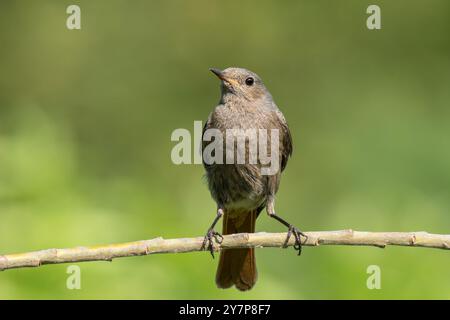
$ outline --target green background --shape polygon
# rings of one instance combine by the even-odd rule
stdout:
[[[295,149],[284,175],[277,199],[277,212],[303,230],[424,231],[449,234],[450,220],[450,2],[446,0],[420,1],[175,1],[163,1],[0,1],[0,254],[49,248],[78,246],[143,239],[202,236],[215,215],[215,205],[207,190],[201,165],[174,165],[170,159],[172,130],[179,128],[193,129],[193,120],[204,120],[219,99],[219,83],[207,68],[241,66],[259,73],[290,123]],[[299,258],[293,249],[257,249],[259,280],[252,292],[215,289],[214,276],[217,261],[204,252],[128,258],[107,262],[80,263],[82,290],[66,290],[66,265],[44,266],[40,268],[10,270],[0,273],[0,299],[36,298],[217,299],[226,298],[311,299],[450,298],[449,252],[432,249],[392,247],[385,248],[323,246],[305,249]],[[81,5],[82,30],[66,29],[66,7],[71,4]],[[379,4],[382,16],[382,30],[371,31],[366,28],[368,4]],[[381,267],[381,290],[366,289],[367,267],[374,264]],[[257,222],[257,231],[284,231],[283,227],[263,214]]]

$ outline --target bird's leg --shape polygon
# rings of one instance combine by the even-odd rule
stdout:
[[[222,208],[218,207],[217,214],[213,222],[205,235],[201,249],[204,250],[209,250],[213,258],[214,258],[214,253],[213,238],[217,243],[221,244],[223,240],[223,236],[219,233],[214,230],[214,228],[217,223],[224,213]]]
[[[294,235],[295,239],[294,249],[298,252],[298,255],[301,255],[302,249],[301,235],[307,239],[308,237],[302,232],[297,228],[286,221],[277,215],[276,214],[274,210],[274,201],[272,197],[268,201],[267,208],[267,212],[269,216],[269,217],[273,218],[281,223],[288,228],[287,237],[285,241],[284,246],[286,248],[288,243],[291,236]]]

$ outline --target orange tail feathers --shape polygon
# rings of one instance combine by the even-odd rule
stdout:
[[[228,288],[235,285],[237,289],[243,291],[250,290],[256,282],[257,278],[257,273],[254,249],[254,248],[247,249],[226,249],[221,252],[218,268],[216,274],[216,283],[219,288]],[[232,216],[231,218],[229,213],[225,212],[223,220],[223,234],[244,233],[253,233],[255,230],[255,224],[257,216],[257,210],[246,213],[243,212]]]

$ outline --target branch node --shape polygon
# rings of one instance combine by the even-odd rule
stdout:
[[[312,244],[314,246],[319,246],[322,242],[322,238],[321,240],[318,236],[317,238],[315,238]]]
[[[413,245],[416,243],[417,237],[416,239],[416,235],[417,234],[413,233],[410,240],[410,244]]]

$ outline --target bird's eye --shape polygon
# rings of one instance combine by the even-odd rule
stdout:
[[[253,77],[250,77],[246,78],[245,82],[247,86],[252,86],[254,83],[254,79]]]

